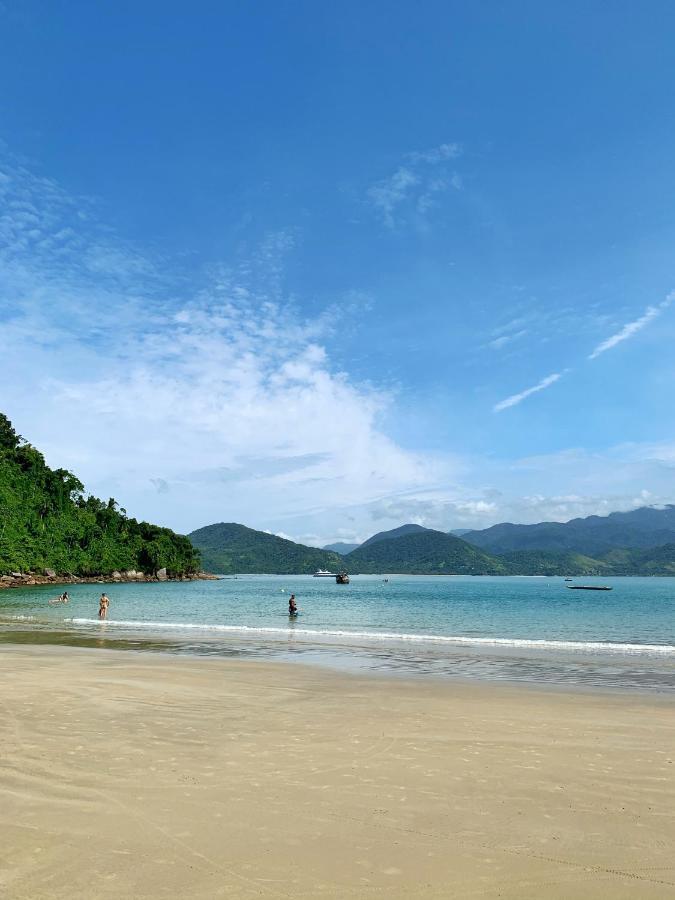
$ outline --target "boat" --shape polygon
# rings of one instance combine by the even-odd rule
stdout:
[[[342,572],[335,575],[337,585],[338,584],[349,584],[350,582],[349,576],[346,572]]]
[[[313,577],[325,577],[336,578],[337,574],[327,570],[319,569],[314,573]]]
[[[580,590],[605,591],[610,591],[613,589],[612,586],[595,585],[566,585],[567,589]]]
[[[572,582],[573,580],[573,578],[569,577],[564,578],[565,582]]]

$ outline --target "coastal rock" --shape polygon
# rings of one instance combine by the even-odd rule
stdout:
[[[44,571],[45,576],[49,578],[55,578],[56,574],[55,570],[48,568],[47,567]]]
[[[0,576],[0,581],[7,583],[15,581],[12,575],[9,575],[5,574],[5,575]]]
[[[122,574],[118,571],[113,571],[111,576],[113,580],[118,581],[122,579]]]
[[[167,581],[168,579],[167,569],[166,568],[162,568],[157,571],[156,575],[158,580],[161,581]]]

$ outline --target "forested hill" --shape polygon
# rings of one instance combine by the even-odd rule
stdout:
[[[414,574],[510,574],[510,568],[500,560],[487,554],[457,537],[441,532],[421,528],[415,531],[400,532],[398,536],[365,543],[344,558],[349,571],[356,573],[377,573],[390,572]]]
[[[85,494],[84,486],[73,474],[63,469],[50,470],[41,453],[16,433],[7,417],[0,413],[0,574],[16,571],[41,573],[48,568],[59,574],[88,575],[108,575],[115,571],[139,570],[151,574],[165,567],[169,577],[197,572],[199,566],[199,555],[187,537],[178,535],[171,530],[129,518],[113,499],[106,502]]]
[[[320,568],[336,571],[343,567],[344,563],[341,557],[336,553],[299,544],[265,532],[258,531],[236,523],[217,523],[198,529],[188,536],[201,553],[204,567],[207,571],[220,574],[240,573],[277,574],[312,574]]]

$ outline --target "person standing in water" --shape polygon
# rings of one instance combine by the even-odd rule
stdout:
[[[291,594],[289,601],[289,616],[297,616],[298,610],[294,594]]]
[[[107,613],[110,601],[106,593],[102,593],[99,602],[99,611],[98,615],[100,619],[107,619]]]

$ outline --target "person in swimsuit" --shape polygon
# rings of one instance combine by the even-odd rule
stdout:
[[[109,605],[109,599],[105,593],[102,594],[99,601],[99,611],[98,615],[100,619],[106,619]]]
[[[294,594],[291,594],[289,601],[289,616],[297,616],[298,610]]]

